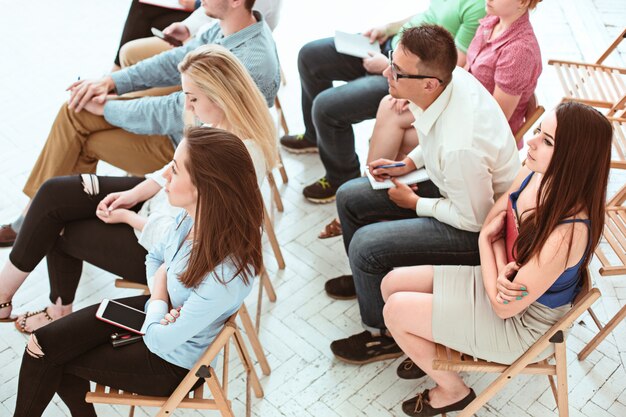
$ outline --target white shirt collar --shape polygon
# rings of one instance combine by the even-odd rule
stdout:
[[[412,102],[409,103],[409,108],[415,118],[414,127],[420,131],[424,135],[428,135],[432,127],[446,108],[450,100],[452,93],[453,82],[451,81],[433,103],[425,110],[422,109]]]

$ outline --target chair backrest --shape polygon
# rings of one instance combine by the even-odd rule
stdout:
[[[603,53],[598,59],[595,64],[603,64],[603,63],[608,56],[614,51],[624,38],[626,38],[626,27],[616,38],[613,42]]]
[[[612,151],[611,168],[626,169],[626,116],[623,109],[621,113],[618,117],[607,117],[612,124],[613,130]]]
[[[530,99],[527,105],[525,116],[525,121],[523,125],[517,131],[514,136],[516,143],[520,142],[528,131],[532,127],[545,111],[544,107],[538,104],[537,99],[535,94],[533,94]]]

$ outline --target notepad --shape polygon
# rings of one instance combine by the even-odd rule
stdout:
[[[164,8],[172,9],[176,10],[191,11],[184,8],[178,1],[179,0],[139,0],[140,3],[143,3],[152,5]]]
[[[397,177],[397,180],[402,183],[410,185],[419,183],[424,181],[429,180],[428,174],[424,168],[416,170],[402,176]],[[366,173],[371,185],[374,190],[388,189],[395,186],[391,180],[385,180],[380,182],[376,181],[369,171],[367,169]]]
[[[370,56],[367,52],[380,53],[380,46],[377,41],[370,45],[369,38],[360,34],[353,34],[339,31],[335,31],[335,45],[337,52],[361,58],[366,58]]]

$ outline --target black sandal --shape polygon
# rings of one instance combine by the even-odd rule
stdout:
[[[17,317],[11,316],[4,318],[0,318],[0,323],[5,323],[12,322],[16,321]],[[0,303],[0,309],[7,307],[12,307],[12,300],[7,301],[9,302]]]
[[[15,321],[15,326],[20,333],[31,334],[32,332],[26,330],[26,322],[28,318],[41,314],[43,314],[49,323],[55,320],[49,315],[47,311],[47,307],[41,310],[33,312],[26,312],[23,318],[19,322]]]
[[[464,409],[468,405],[477,397],[472,388],[467,396],[457,402],[444,407],[436,408],[432,407],[429,402],[429,391],[427,388],[424,392],[402,403],[402,408],[405,414],[415,417],[429,417],[436,416],[440,414],[444,414],[449,412],[460,411]]]

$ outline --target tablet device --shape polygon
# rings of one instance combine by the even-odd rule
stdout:
[[[104,299],[101,303],[96,313],[97,318],[108,323],[119,327],[138,334],[143,334],[141,328],[145,320],[146,314],[142,311],[128,306],[113,300]]]
[[[370,56],[367,52],[380,53],[380,46],[378,42],[370,43],[369,38],[360,34],[354,34],[338,31],[336,31],[334,41],[337,52],[361,58],[367,58]]]

